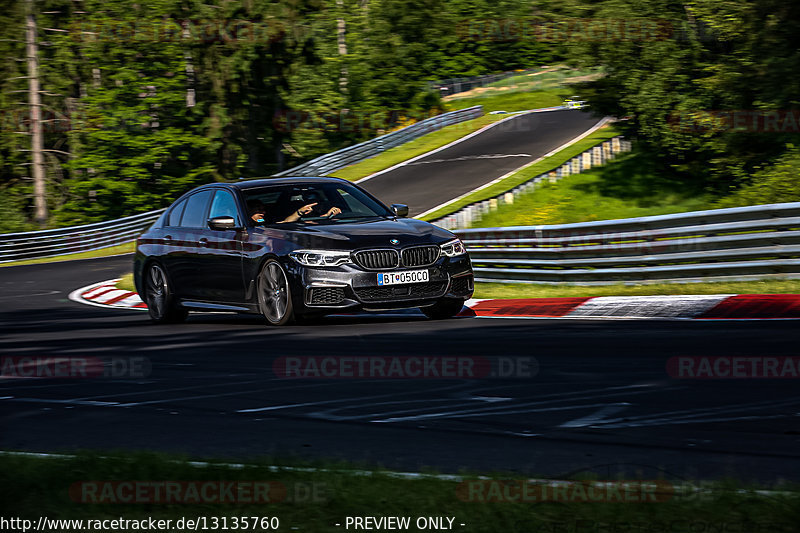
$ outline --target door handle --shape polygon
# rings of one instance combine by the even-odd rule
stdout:
[[[172,239],[171,235],[166,235],[164,238],[164,244],[167,245],[168,245],[172,244]]]
[[[208,246],[208,240],[205,238],[201,238],[198,242],[199,246],[204,247]]]

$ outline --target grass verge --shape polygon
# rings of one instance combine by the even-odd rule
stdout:
[[[451,111],[481,105],[486,113],[494,111],[506,111],[510,112],[549,107],[560,105],[569,95],[569,89],[553,88],[541,90],[529,91],[511,89],[506,92],[490,93],[474,96],[455,99],[446,102],[446,110]]]
[[[168,530],[187,530],[173,526],[178,519],[207,517],[207,529],[212,529],[212,519],[234,528],[264,530],[260,527],[242,528],[242,518],[277,517],[281,531],[341,532],[348,517],[379,516],[409,517],[413,525],[406,530],[415,531],[418,517],[453,517],[453,529],[480,533],[541,531],[546,533],[567,532],[584,529],[617,531],[617,526],[635,524],[643,531],[689,531],[688,524],[693,524],[691,531],[794,531],[800,500],[798,493],[789,491],[767,495],[756,493],[754,487],[731,482],[703,484],[703,493],[683,489],[685,482],[664,474],[650,476],[640,473],[638,483],[653,487],[653,479],[658,477],[658,497],[648,503],[639,503],[636,489],[626,491],[624,482],[636,488],[637,479],[608,483],[589,496],[584,482],[558,492],[544,486],[527,483],[517,475],[491,476],[478,482],[472,474],[453,481],[426,476],[404,479],[379,470],[366,475],[343,471],[355,467],[341,464],[307,464],[303,467],[324,467],[327,471],[311,468],[271,468],[267,462],[233,468],[219,464],[195,467],[182,458],[151,453],[107,455],[85,453],[73,458],[0,457],[0,468],[6,480],[0,487],[0,514],[33,521],[34,526],[39,518],[80,520],[147,519],[174,520]],[[211,482],[223,486],[237,481],[239,488],[269,483],[269,492],[259,494],[261,502],[253,502],[255,491],[234,491],[206,490],[193,493],[187,488]],[[155,503],[155,489],[133,492],[121,483],[134,481],[137,487],[180,481],[179,490],[160,493],[162,502],[170,495],[174,503]],[[525,493],[525,501],[510,500],[523,482],[533,490]],[[236,501],[229,503],[211,503],[220,493]],[[479,501],[479,495],[499,497],[502,501]],[[57,529],[65,532],[79,529],[74,524]],[[119,500],[127,495],[133,500],[125,503]],[[598,479],[587,474],[580,479]]]
[[[530,283],[476,283],[474,298],[495,299],[575,297],[620,296],[681,295],[749,294],[800,294],[800,280],[769,280],[746,281],[648,284],[634,285],[617,284],[598,286],[552,285]]]
[[[36,264],[51,263],[83,259],[97,258],[130,253],[135,252],[135,244],[132,240],[131,242],[97,250],[46,258],[41,258],[10,262],[0,263],[0,267],[28,265]]]
[[[120,278],[116,285],[119,289],[136,292],[136,289],[133,278],[133,273],[127,273]]]
[[[699,191],[692,191],[691,187],[666,179],[655,169],[648,167],[643,155],[635,152],[620,157],[601,167],[576,175],[568,176],[553,184],[546,183],[515,198],[514,203],[504,205],[482,217],[473,227],[521,226],[547,224],[559,224],[649,216],[692,211],[712,208],[710,196]]]
[[[515,173],[503,180],[451,203],[421,218],[425,220],[435,220],[470,204],[494,197],[527,181],[538,175],[551,170],[557,167],[586,150],[619,134],[618,130],[611,125],[606,125],[579,141],[549,157],[543,159],[537,163]]]

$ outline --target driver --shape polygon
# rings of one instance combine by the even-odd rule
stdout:
[[[266,218],[267,210],[264,204],[259,200],[253,200],[248,202],[248,206],[251,216],[251,220],[257,224],[262,224],[266,223]],[[286,223],[295,222],[312,212],[317,203],[315,202],[301,207],[294,212],[290,214],[282,220],[277,221],[277,223]],[[341,213],[341,209],[337,207],[332,207],[324,214],[319,218],[329,218]]]
[[[294,222],[311,213],[319,202],[313,202],[315,203],[308,204],[301,207],[296,211],[287,216],[285,219],[279,222]],[[341,209],[334,206],[329,209],[326,213],[320,216],[320,218],[329,218],[341,213]]]

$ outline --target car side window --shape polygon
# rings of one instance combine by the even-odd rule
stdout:
[[[180,220],[187,202],[186,200],[183,200],[172,208],[169,214],[167,225],[173,227],[180,225]]]
[[[240,219],[237,208],[235,198],[229,191],[221,190],[217,190],[214,196],[208,218],[222,217],[225,216],[234,218],[238,226],[240,223]]]
[[[206,214],[210,198],[213,192],[210,190],[204,190],[193,195],[188,199],[180,225],[186,228],[205,228],[207,223]]]

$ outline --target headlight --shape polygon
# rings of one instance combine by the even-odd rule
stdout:
[[[308,250],[298,250],[290,252],[289,256],[298,263],[305,266],[320,267],[338,266],[342,264],[351,262],[350,256],[350,252],[344,251]]]
[[[466,249],[464,245],[460,239],[456,239],[441,245],[440,246],[443,254],[449,257],[454,257],[460,255],[466,254]]]

